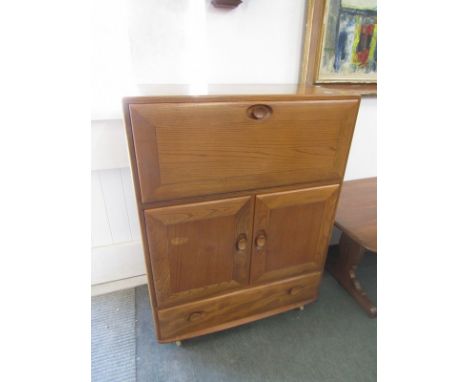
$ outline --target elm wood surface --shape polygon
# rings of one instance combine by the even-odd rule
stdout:
[[[140,84],[134,87],[131,92],[123,99],[124,105],[140,103],[152,103],[157,102],[163,97],[166,102],[178,102],[182,99],[195,102],[206,102],[210,100],[214,101],[245,100],[253,101],[267,98],[271,101],[288,99],[289,100],[301,99],[305,96],[310,99],[327,99],[331,97],[334,99],[355,99],[357,96],[335,89],[327,89],[320,86],[310,86],[295,83],[293,84],[211,84],[201,87],[195,87],[184,84]]]
[[[179,199],[193,196],[217,194],[241,190],[248,190],[290,184],[297,184],[319,180],[339,182],[344,173],[348,150],[352,136],[358,101],[354,100],[328,100],[284,102],[234,102],[209,102],[201,104],[189,102],[130,105],[130,115],[133,127],[133,134],[142,200],[145,204],[154,201]],[[254,116],[249,112],[254,107]],[[255,118],[255,109],[259,114]]]
[[[325,258],[339,190],[339,185],[326,186],[260,195],[256,195],[251,267],[251,283],[255,284],[279,279],[309,272],[321,271]]]
[[[248,224],[243,220],[244,208],[255,215],[255,195],[291,191],[295,189],[341,185],[342,174],[332,180],[319,176],[310,182],[294,183],[287,177],[284,184],[272,186],[269,182],[259,182],[257,186],[251,189],[238,186],[232,191],[187,196],[178,198],[173,194],[165,200],[146,202],[142,200],[141,183],[147,181],[148,176],[159,176],[160,153],[166,149],[159,141],[154,148],[157,167],[151,172],[140,172],[136,150],[148,148],[148,144],[156,133],[150,134],[147,139],[134,140],[134,132],[145,128],[145,122],[131,117],[131,106],[152,105],[156,110],[160,104],[173,111],[167,114],[168,130],[180,128],[180,123],[174,123],[179,115],[177,106],[188,103],[193,111],[200,107],[206,111],[205,105],[223,103],[230,105],[229,110],[233,110],[240,105],[246,106],[242,112],[250,123],[258,122],[267,125],[273,120],[278,109],[271,105],[277,103],[297,103],[302,105],[316,101],[324,101],[335,114],[348,116],[337,123],[343,132],[336,135],[335,147],[344,142],[341,154],[345,165],[359,105],[359,98],[315,89],[307,89],[305,94],[303,90],[293,94],[275,94],[223,96],[212,95],[200,96],[153,96],[149,93],[142,97],[124,99],[124,112],[133,176],[149,282],[148,287],[159,341],[163,343],[158,310],[174,309],[185,304],[194,304],[257,287],[251,280],[251,272],[248,268],[248,283],[240,275],[245,268],[235,266],[236,252],[245,251],[239,258],[252,258],[254,244],[253,229],[250,233],[233,230],[233,223]],[[300,302],[284,305],[259,313],[245,311],[246,316],[238,319],[234,318],[221,324],[212,323],[203,329],[195,329],[183,334],[184,338],[220,330],[291,309],[313,301],[315,297]],[[309,107],[282,122],[291,127],[287,130],[278,123],[278,128],[283,129],[285,136],[276,142],[278,151],[286,150],[297,134],[297,125],[312,118]],[[195,134],[198,129],[206,129],[206,125],[221,123],[218,119],[226,119],[222,125],[226,131],[237,128],[239,133],[244,126],[237,120],[230,120],[231,116],[220,116],[211,110],[203,117],[203,123],[193,124],[189,129],[185,128],[188,134]],[[212,270],[219,269],[227,281],[220,281],[212,272],[204,273],[204,265],[201,273],[187,278],[177,272],[185,273],[200,262]],[[208,255],[213,253],[208,249],[213,245],[221,249],[230,248],[230,256],[224,252],[224,259],[229,259],[234,272],[227,278],[229,265],[217,262],[223,255],[217,251],[212,263]],[[245,172],[249,163],[242,156],[252,154],[233,146],[239,160],[231,160],[229,166]],[[223,205],[229,199],[244,198],[252,200],[236,211]],[[315,137],[326,146],[317,147],[319,152],[331,150],[325,138],[330,133],[326,131]],[[208,235],[207,246],[203,242],[203,224],[221,240],[213,244],[213,236]],[[177,249],[171,252],[168,247],[158,247],[157,235],[167,242],[172,242]],[[212,223],[204,210],[214,211],[214,220],[220,219],[222,232],[218,231],[217,224]],[[277,166],[282,170],[292,158],[285,154],[281,160],[277,158]],[[256,238],[255,243],[259,246],[265,245],[271,237],[270,232],[265,232],[265,238]],[[274,290],[275,281],[264,280],[258,287]],[[189,239],[192,243],[195,236],[201,239],[193,249],[183,248]],[[193,150],[193,142],[186,139],[179,149]],[[189,322],[195,322],[202,317],[197,310],[194,315],[189,316]],[[273,224],[272,231],[286,238],[281,228]],[[304,167],[310,166],[310,157],[303,156]],[[312,127],[304,131],[305,138],[314,131]],[[195,175],[210,178],[208,167],[205,174],[201,173]],[[332,220],[322,224],[331,231]],[[272,179],[277,176],[275,167],[271,165]],[[282,277],[286,278],[292,273],[288,267]],[[298,289],[292,288],[291,295],[300,294]],[[223,217],[219,215],[227,209],[231,212]],[[250,216],[250,223],[252,228],[256,217]],[[268,134],[257,143],[260,147],[264,139],[268,140]],[[247,111],[252,107],[258,111],[252,114]],[[199,221],[190,219],[195,216],[202,217]],[[259,166],[253,160],[249,166]],[[295,214],[298,209],[292,208],[290,213]],[[317,270],[321,277],[323,266]],[[221,134],[225,131],[218,128],[217,133]],[[156,216],[145,218],[156,212]],[[200,261],[192,262],[197,256]],[[211,135],[206,135],[205,139],[209,140]],[[226,156],[233,154],[226,150]],[[239,140],[238,134],[232,138]],[[266,105],[259,108],[255,105]],[[302,255],[297,258],[308,258]]]
[[[201,301],[193,302],[166,309],[158,310],[158,314],[161,337],[163,341],[171,342],[182,339],[189,333],[195,333],[208,328],[243,319],[250,316],[260,315],[278,308],[301,305],[313,301],[317,296],[321,273],[316,273],[283,280],[270,284],[245,289],[221,296],[215,297]]]
[[[343,183],[335,219],[335,225],[368,251],[377,252],[377,177],[347,181]]]
[[[318,180],[318,181],[294,184],[284,185],[272,187],[264,187],[253,190],[241,190],[212,195],[201,195],[190,197],[171,200],[157,201],[153,202],[143,203],[141,205],[144,210],[168,206],[199,202],[210,201],[216,198],[232,198],[246,196],[251,196],[254,194],[262,194],[296,190],[301,189],[326,186],[332,184],[340,184],[341,188],[341,179],[335,182],[328,180]]]
[[[253,211],[253,197],[238,198],[145,210],[147,235],[155,283],[158,306],[163,307],[206,297],[220,292],[227,291],[247,285],[249,281],[250,251]]]
[[[337,280],[356,300],[365,310],[370,317],[376,317],[377,309],[364,292],[356,276],[356,270],[366,251],[377,253],[377,178],[370,178],[345,182],[343,184],[335,220],[335,225],[343,231],[340,241],[338,258],[328,264],[327,268]]]

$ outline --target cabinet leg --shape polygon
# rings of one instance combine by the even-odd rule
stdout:
[[[340,240],[338,257],[336,261],[327,265],[327,269],[333,276],[351,295],[361,306],[371,318],[375,318],[377,314],[377,309],[369,299],[360,284],[356,276],[356,270],[366,250],[345,234],[343,233]]]
[[[302,311],[304,310],[304,306],[303,305],[299,307],[299,310]]]
[[[177,347],[181,347],[182,343],[180,340],[178,341],[175,342],[175,343]]]

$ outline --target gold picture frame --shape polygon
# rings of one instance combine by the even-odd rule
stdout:
[[[304,41],[300,83],[306,86],[320,86],[326,88],[338,89],[344,91],[354,94],[367,95],[375,95],[377,92],[377,86],[376,79],[372,81],[368,79],[357,79],[343,78],[336,80],[323,80],[319,75],[321,61],[324,41],[324,35],[326,32],[326,20],[323,20],[327,14],[327,4],[330,0],[308,0],[305,25]]]

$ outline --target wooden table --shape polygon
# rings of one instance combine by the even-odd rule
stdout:
[[[356,269],[366,251],[377,254],[377,177],[344,182],[335,219],[335,226],[343,232],[339,244],[339,253],[337,259],[327,265],[327,269],[335,278],[355,299],[366,311],[370,317],[376,317],[377,309],[364,292],[356,276]]]

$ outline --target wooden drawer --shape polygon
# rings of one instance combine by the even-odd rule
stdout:
[[[168,342],[204,334],[207,328],[211,332],[224,329],[290,309],[300,303],[311,302],[316,298],[320,279],[320,273],[314,273],[260,286],[250,288],[224,295],[157,311],[159,326],[159,341]]]
[[[197,101],[165,102],[163,98],[160,102],[129,104],[130,127],[129,134],[135,152],[142,203],[264,188],[313,182],[322,180],[339,181],[343,176],[359,104],[359,99],[304,100],[284,101],[233,101],[229,102]]]

